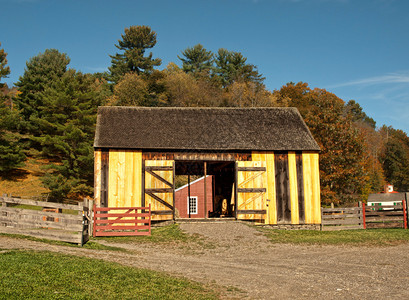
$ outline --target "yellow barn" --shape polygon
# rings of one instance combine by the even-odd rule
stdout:
[[[213,176],[212,207],[195,207],[194,199],[190,197],[185,201],[189,209],[203,209],[207,218],[230,218],[254,221],[271,225],[300,226],[316,225],[321,223],[319,171],[319,147],[296,108],[157,108],[135,107],[99,107],[95,140],[95,198],[98,206],[111,207],[136,207],[152,205],[153,220],[168,220],[177,219],[178,215],[175,207],[175,177],[182,175],[195,176]]]

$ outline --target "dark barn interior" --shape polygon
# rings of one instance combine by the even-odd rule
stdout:
[[[198,161],[175,161],[175,175],[188,175],[188,183],[193,181],[190,178],[199,176],[212,175],[214,176],[214,182],[212,200],[213,207],[212,208],[212,212],[207,213],[207,217],[234,217],[234,211],[235,201],[234,197],[235,167],[235,162],[223,161],[212,161],[208,162]]]

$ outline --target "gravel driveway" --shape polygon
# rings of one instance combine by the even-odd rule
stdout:
[[[290,298],[319,299],[409,299],[409,244],[385,247],[321,246],[306,246],[270,243],[265,236],[253,228],[241,223],[229,222],[226,223],[197,223],[181,224],[181,228],[186,232],[203,236],[203,244],[186,245],[141,243],[129,244],[120,244],[106,241],[102,243],[129,249],[131,252],[106,251],[57,246],[31,241],[0,236],[0,249],[20,248],[52,251],[113,261],[130,266],[147,268],[184,276],[190,279],[205,283],[215,283],[219,285],[236,287],[245,293],[234,293],[235,297],[255,299],[286,299]]]

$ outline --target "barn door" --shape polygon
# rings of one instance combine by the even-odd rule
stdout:
[[[144,173],[144,205],[147,206],[151,203],[152,215],[152,220],[169,220],[174,218],[174,160],[145,160]]]
[[[267,184],[266,163],[263,161],[237,161],[236,174],[237,198],[236,215],[238,219],[263,220],[266,218],[266,188]]]

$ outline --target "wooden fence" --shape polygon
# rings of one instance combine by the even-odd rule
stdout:
[[[404,199],[401,204],[393,205],[384,205],[366,206],[363,202],[360,207],[346,208],[322,208],[322,221],[321,230],[325,231],[336,230],[361,229],[372,228],[403,228],[407,229],[408,220],[407,207],[406,201]]]
[[[0,197],[0,233],[18,234],[79,244],[81,246],[88,241],[91,224],[91,210],[93,202],[87,200],[76,205],[31,200],[7,197]]]
[[[393,205],[385,205],[377,204],[373,206],[365,206],[365,210],[364,210],[366,222],[366,228],[403,228],[407,229],[407,212],[406,201],[403,199],[402,203]]]
[[[118,208],[100,207],[96,207],[95,204],[93,210],[94,212],[93,237],[104,236],[126,236],[147,235],[151,235],[151,206],[145,207],[122,207]]]
[[[350,208],[322,208],[321,212],[322,214],[322,224],[321,229],[324,231],[340,230],[357,229],[364,229],[364,224],[365,224],[363,211],[363,207],[354,207]]]

